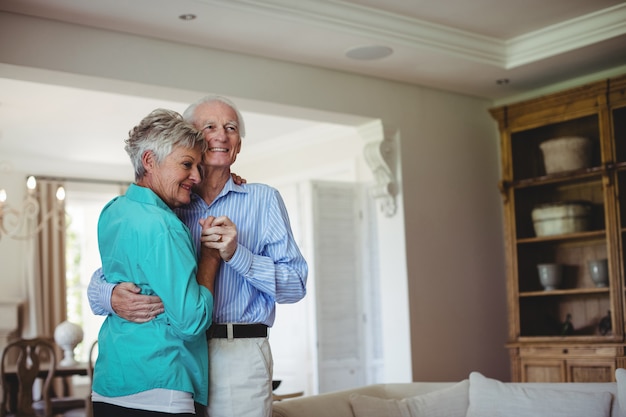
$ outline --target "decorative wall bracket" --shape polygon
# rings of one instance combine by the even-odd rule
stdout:
[[[379,199],[382,212],[388,217],[392,217],[397,212],[397,204],[396,199],[399,189],[396,177],[396,172],[398,156],[396,143],[397,135],[397,131],[384,128],[380,120],[376,120],[359,127],[358,130],[360,135],[366,142],[364,149],[364,155],[366,161],[374,175],[375,182],[370,189],[370,193],[375,199]]]

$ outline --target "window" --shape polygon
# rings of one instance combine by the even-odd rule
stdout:
[[[100,213],[105,204],[114,197],[124,192],[120,185],[68,181],[65,186],[66,190],[66,209],[67,217],[66,240],[66,272],[67,312],[68,320],[81,326],[84,332],[83,342],[76,348],[76,360],[86,362],[89,348],[97,338],[99,330],[105,317],[93,315],[88,302],[86,291],[93,272],[101,266],[97,238],[97,224]]]

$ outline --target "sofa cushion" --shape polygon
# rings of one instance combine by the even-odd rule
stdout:
[[[478,372],[472,372],[469,377],[469,405],[466,417],[488,417],[503,416],[530,417],[544,416],[557,417],[610,417],[612,394],[608,392],[587,392],[576,390],[567,390],[543,388],[533,388],[516,384],[504,383],[484,376]]]
[[[405,400],[386,399],[358,394],[354,394],[350,396],[349,400],[353,411],[354,417],[411,417]]]
[[[469,401],[469,380],[466,379],[450,387],[438,390],[425,394],[411,397],[406,399],[406,402],[412,417],[466,417],[466,413]]]
[[[307,417],[311,416],[320,417],[349,416],[353,416],[353,412],[350,404],[349,397],[355,393],[368,396],[382,398],[386,397],[384,386],[381,384],[374,384],[357,388],[301,397],[274,402],[272,413],[272,417],[287,417],[292,416]]]
[[[424,394],[414,396],[404,399],[387,399],[358,394],[350,395],[350,402],[355,417],[465,417],[468,405],[468,397],[469,381],[465,380],[448,387]]]
[[[349,399],[350,395],[359,394],[379,398],[400,400],[406,398],[427,393],[452,386],[459,382],[413,382],[411,383],[396,383],[376,384],[345,390],[306,396],[274,402],[272,416],[275,417],[354,417],[353,411]]]

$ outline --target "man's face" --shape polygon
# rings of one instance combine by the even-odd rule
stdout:
[[[195,120],[194,126],[199,130],[201,130],[209,146],[208,150],[205,154],[205,164],[211,167],[230,167],[235,161],[241,146],[241,141],[236,113],[231,107],[224,103],[217,101],[202,104],[196,108],[194,120]]]

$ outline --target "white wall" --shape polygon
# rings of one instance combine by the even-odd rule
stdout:
[[[473,369],[483,369],[494,375],[505,375],[501,356],[492,357],[487,352],[496,353],[492,348],[506,344],[506,304],[503,245],[500,224],[502,216],[500,208],[501,201],[497,187],[499,152],[494,126],[482,119],[487,112],[486,103],[478,103],[471,98],[447,96],[425,91],[415,110],[431,122],[422,126],[420,140],[403,142],[403,153],[429,155],[417,164],[404,163],[403,168],[407,245],[416,256],[407,256],[407,267],[410,272],[409,291],[411,302],[412,329],[428,329],[412,333],[413,352],[420,352],[428,361],[414,361],[413,372],[427,379],[452,379]],[[440,340],[457,341],[453,343],[440,344]],[[455,114],[454,119],[450,120],[449,113]]]
[[[401,185],[397,213],[389,218],[378,212],[382,286],[383,332],[387,381],[398,382],[412,380],[456,380],[467,377],[470,368],[504,380],[509,378],[508,357],[505,349],[506,321],[501,215],[497,188],[499,159],[496,129],[486,110],[489,105],[487,101],[409,85],[312,67],[211,50],[4,13],[0,13],[0,77],[56,82],[123,92],[133,91],[146,96],[189,102],[206,93],[217,93],[232,97],[246,110],[266,112],[265,103],[278,103],[281,108],[295,106],[294,112],[313,110],[351,115],[367,119],[381,119],[386,126],[398,130],[401,160],[398,166]],[[2,240],[0,262],[3,267],[0,283],[7,293],[20,296],[19,272],[12,243]],[[15,181],[17,176],[0,172],[0,183]],[[95,166],[90,172],[106,172],[105,168]]]

